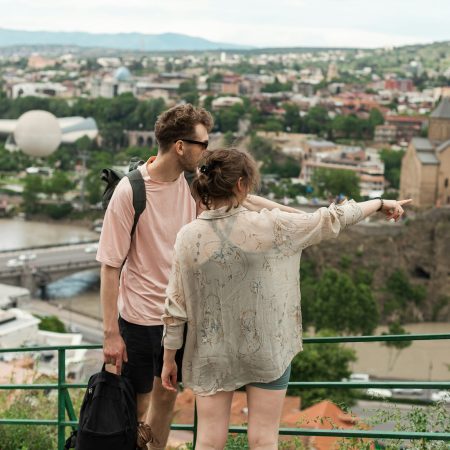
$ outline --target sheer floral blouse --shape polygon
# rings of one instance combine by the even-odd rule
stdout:
[[[357,203],[351,201],[337,206],[333,204],[327,208],[321,208],[313,213],[285,213],[278,209],[253,212],[241,206],[228,211],[224,208],[205,211],[194,221],[182,228],[177,237],[163,320],[165,326],[163,343],[165,348],[178,349],[182,346],[185,323],[188,322],[182,372],[184,385],[201,395],[210,395],[220,391],[231,391],[253,382],[269,382],[280,377],[298,352],[302,350],[302,329],[300,296],[299,266],[302,249],[326,239],[335,238],[344,227],[357,223],[363,218],[363,212]]]

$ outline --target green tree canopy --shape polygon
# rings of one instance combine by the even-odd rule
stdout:
[[[278,77],[276,77],[273,83],[266,84],[266,85],[262,87],[261,91],[264,92],[269,93],[273,93],[287,91],[291,91],[292,89],[292,82],[288,81],[290,82],[283,83],[279,81]]]
[[[319,168],[314,171],[312,178],[312,182],[315,191],[315,195],[322,197],[334,197],[340,194],[358,201],[360,197],[359,178],[357,173],[350,170],[339,170]]]
[[[320,106],[315,106],[310,108],[303,121],[303,127],[302,131],[306,133],[311,133],[321,135],[323,136],[328,134],[331,125],[331,121],[328,115],[328,111],[324,107]]]
[[[66,173],[58,170],[59,171],[55,171],[52,177],[44,183],[43,192],[50,194],[54,194],[60,198],[67,192],[73,189],[75,186],[74,182],[70,180],[70,179]]]
[[[386,284],[384,308],[383,312],[386,318],[392,315],[397,315],[402,319],[407,318],[409,308],[413,305],[420,305],[426,297],[427,293],[425,286],[421,285],[413,285],[404,271],[397,269],[388,277]]]
[[[371,287],[363,283],[355,284],[349,276],[334,269],[326,269],[317,283],[317,287],[315,292],[314,309],[314,324],[317,331],[325,329],[332,330],[340,334],[360,334],[371,335],[378,324],[379,318],[378,306],[372,294]]]
[[[305,344],[303,351],[296,356],[292,362],[292,370],[290,379],[293,381],[339,381],[344,378],[348,378],[351,372],[350,363],[356,361],[356,356],[354,350],[335,343],[321,343],[319,344]],[[354,393],[347,389],[332,389],[328,388],[312,389],[308,389],[288,388],[288,395],[299,395],[301,398],[301,407],[305,408],[325,399],[328,399],[338,404],[344,403],[347,406],[354,404]],[[319,336],[331,336],[334,334],[324,331]]]
[[[38,328],[41,330],[61,333],[65,333],[67,332],[66,328],[64,324],[58,317],[53,315],[54,316],[37,316],[41,321],[39,324]]]
[[[380,156],[385,165],[385,176],[387,180],[390,184],[393,189],[399,189],[400,180],[401,164],[405,151],[401,150],[397,151],[388,149],[382,149],[380,152]]]
[[[27,175],[24,181],[24,188],[22,197],[23,207],[27,214],[32,214],[38,211],[38,193],[42,192],[44,188],[44,184],[42,176],[37,175]]]

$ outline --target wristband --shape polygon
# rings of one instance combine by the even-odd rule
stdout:
[[[378,212],[382,210],[384,206],[384,202],[382,198],[380,197],[377,197],[373,199],[377,199],[380,200],[381,204],[379,208],[375,211]]]

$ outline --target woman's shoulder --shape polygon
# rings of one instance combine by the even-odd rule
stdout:
[[[197,233],[197,235],[199,231],[203,229],[204,225],[203,221],[197,218],[182,227],[178,233],[177,239],[180,240],[190,239],[191,238],[193,234]]]
[[[274,222],[280,214],[280,210],[278,208],[270,209],[264,208],[259,211],[247,210],[244,217],[247,219],[245,220],[253,221],[256,223],[263,223]]]

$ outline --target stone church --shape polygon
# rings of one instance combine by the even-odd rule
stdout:
[[[444,97],[429,117],[429,125],[428,138],[421,138],[417,137],[412,139],[402,161],[400,184],[400,198],[413,198],[413,204],[417,207],[426,207],[450,205],[450,97]]]

